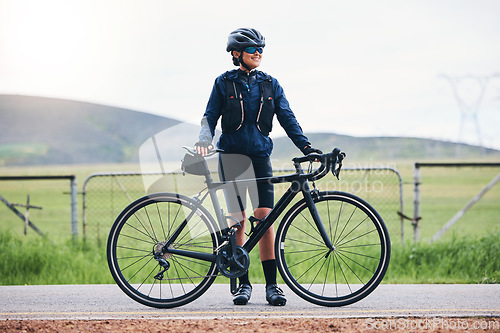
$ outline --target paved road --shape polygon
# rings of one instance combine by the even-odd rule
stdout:
[[[443,316],[461,317],[466,316],[500,316],[500,285],[380,285],[371,295],[359,302],[345,307],[329,308],[313,305],[294,295],[290,290],[283,286],[289,302],[285,307],[272,307],[267,304],[263,285],[255,285],[251,301],[247,306],[233,306],[228,284],[214,284],[207,293],[196,301],[182,307],[171,309],[158,309],[146,307],[130,299],[115,285],[71,285],[49,286],[0,286],[0,320],[9,319],[80,319],[185,318],[216,318],[331,317],[401,317],[414,316],[418,317]]]

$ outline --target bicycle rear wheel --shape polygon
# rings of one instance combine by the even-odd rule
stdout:
[[[157,193],[139,199],[128,206],[118,217],[112,227],[108,238],[107,251],[108,264],[113,277],[120,288],[133,299],[145,305],[160,308],[169,308],[183,305],[192,301],[202,295],[215,280],[217,273],[216,263],[167,253],[162,256],[168,263],[169,267],[166,271],[154,257],[154,253],[159,251],[187,218],[187,222],[175,241],[170,247],[175,249],[213,254],[220,243],[220,235],[212,218],[206,209],[191,199],[181,195],[169,193]]]
[[[332,251],[326,246],[313,220],[305,201],[301,200],[288,211],[277,231],[275,250],[279,271],[286,283],[297,295],[310,302],[324,306],[344,306],[358,301],[370,294],[382,280],[388,267],[390,258],[390,238],[386,227],[380,215],[364,200],[351,194],[340,192],[320,192],[314,199],[315,204],[328,235],[334,246]]]

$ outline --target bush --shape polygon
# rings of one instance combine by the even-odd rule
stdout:
[[[433,243],[423,243],[398,245],[393,247],[390,266],[384,282],[395,283],[500,283],[500,234],[498,230],[486,236],[475,238],[467,236],[460,237],[454,236],[448,241],[441,241]]]
[[[0,231],[0,252],[3,258],[0,262],[0,285],[45,284],[85,284],[114,283],[107,267],[105,247],[89,246],[84,241],[71,239],[56,241],[34,235],[25,237],[13,236],[9,231]]]

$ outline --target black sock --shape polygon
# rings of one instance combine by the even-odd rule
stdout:
[[[274,259],[268,260],[262,261],[262,265],[266,282],[266,286],[273,284],[276,284],[277,272],[277,266],[275,258]]]
[[[242,284],[246,284],[251,285],[249,281],[249,279],[248,272],[243,275],[244,276],[239,277],[239,281],[240,285]]]

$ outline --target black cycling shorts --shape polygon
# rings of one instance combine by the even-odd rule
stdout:
[[[253,156],[249,156],[237,154],[227,154],[223,153],[219,155],[219,176],[222,181],[237,181],[227,183],[224,188],[224,193],[226,200],[229,213],[243,212],[246,208],[247,197],[246,195],[248,191],[253,209],[266,207],[271,209],[274,205],[274,191],[272,183],[265,181],[252,181],[256,178],[272,177],[273,173],[270,157]],[[251,180],[249,181],[241,181],[243,180]]]

